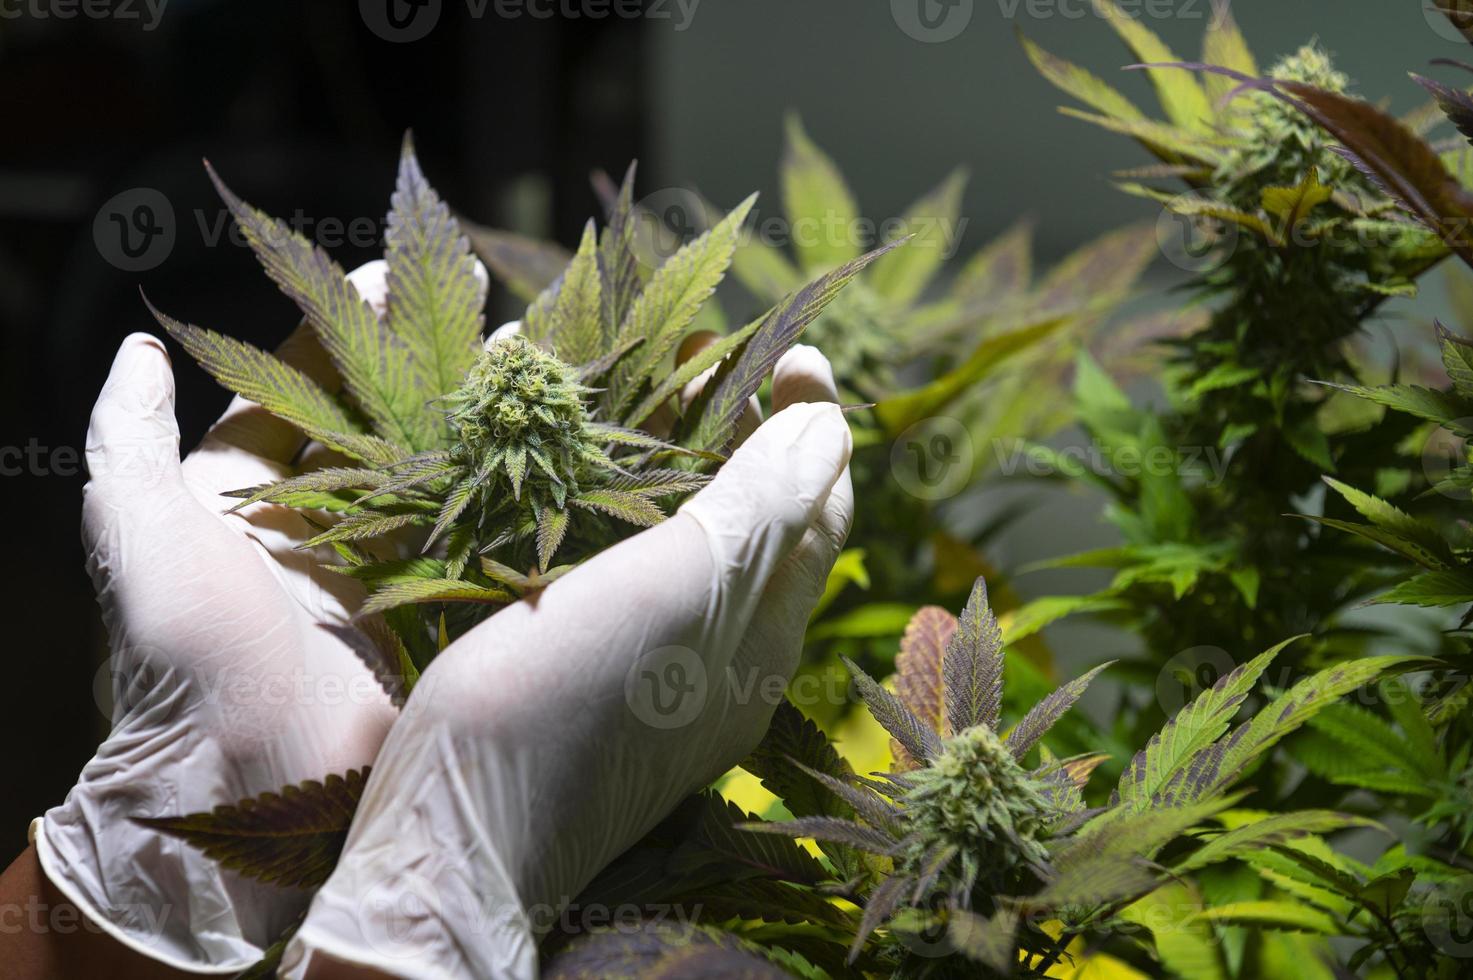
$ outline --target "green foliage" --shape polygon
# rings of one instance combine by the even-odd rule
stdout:
[[[407,650],[423,650],[445,603],[491,612],[544,584],[555,557],[572,565],[628,534],[663,520],[669,506],[700,486],[731,445],[741,411],[778,358],[851,279],[894,245],[860,255],[779,300],[768,314],[688,365],[672,366],[672,351],[693,324],[731,263],[752,198],[643,277],[633,240],[632,167],[601,237],[590,221],[577,252],[529,304],[519,335],[481,345],[485,291],[466,235],[429,185],[406,140],[387,226],[387,305],[380,317],[324,251],[234,196],[216,177],[217,186],[266,271],[300,306],[344,382],[341,398],[264,351],[158,314],[160,321],[223,385],[298,426],[305,434],[357,463],[311,471],[265,486],[232,491],[242,506],[266,502],[334,517],[307,545],[344,545],[410,533],[423,549],[442,548],[430,562],[355,558],[350,573],[369,588],[366,616],[413,604],[427,607],[423,617],[396,617],[391,624]],[[551,253],[493,237],[496,268],[510,269],[528,261],[549,272]],[[725,358],[701,397],[683,409],[676,397],[687,382]],[[673,442],[635,427],[661,411],[675,418]],[[513,584],[492,569],[533,569]],[[471,626],[483,612],[454,618],[456,632]]]
[[[572,566],[626,535],[663,520],[669,507],[704,484],[732,446],[741,412],[782,355],[853,277],[902,242],[859,254],[780,298],[770,311],[690,365],[674,365],[674,349],[689,332],[730,264],[751,199],[644,276],[634,249],[632,167],[600,236],[589,223],[578,250],[531,301],[517,334],[481,343],[486,288],[458,222],[430,187],[406,139],[386,229],[387,303],[380,315],[322,249],[239,199],[215,177],[217,187],[266,272],[299,306],[343,382],[341,395],[264,351],[157,313],[160,322],[222,385],[298,427],[305,436],[349,458],[266,485],[229,491],[239,507],[268,504],[299,509],[320,531],[302,547],[330,546],[339,561],[327,567],[362,582],[368,594],[357,621],[376,677],[401,705],[426,665],[452,639],[488,614],[535,593]],[[217,808],[213,813],[144,821],[158,830],[183,837],[233,869],[274,883],[320,885],[335,862],[363,777],[350,774]],[[492,237],[493,266],[507,270],[529,261],[548,272],[554,252]],[[676,396],[707,367],[718,368],[700,396],[686,405]],[[637,426],[664,412],[662,435]]]
[[[1225,11],[1207,32],[1203,65],[1182,64],[1137,22],[1109,21],[1151,73],[1167,121],[1154,121],[1097,78],[1024,40],[1028,55],[1045,77],[1099,114],[1071,113],[1137,138],[1160,162],[1124,176],[1122,189],[1158,202],[1216,250],[1195,264],[1194,288],[1212,309],[1205,327],[1169,344],[1163,409],[1137,409],[1093,362],[1081,362],[1074,396],[1088,436],[1106,460],[1160,458],[1167,466],[1086,468],[1040,446],[1033,458],[1107,493],[1121,545],[1047,563],[1113,569],[1113,581],[1090,597],[1050,597],[1020,611],[1021,635],[1072,612],[1094,612],[1137,631],[1145,647],[1140,676],[1168,670],[1180,652],[1205,645],[1232,650],[1303,632],[1311,638],[1230,669],[1157,732],[1127,768],[1111,801],[1117,812],[1193,802],[1248,779],[1276,805],[1316,807],[1234,819],[1174,867],[1199,879],[1202,909],[1154,935],[1160,962],[1207,976],[1241,976],[1293,962],[1303,948],[1349,972],[1378,967],[1402,976],[1451,976],[1454,963],[1427,938],[1428,895],[1468,854],[1466,643],[1459,632],[1421,637],[1355,621],[1357,607],[1372,603],[1459,609],[1464,627],[1473,594],[1465,531],[1448,501],[1466,502],[1470,486],[1466,418],[1473,387],[1466,342],[1439,326],[1439,343],[1451,390],[1397,381],[1398,365],[1373,360],[1357,338],[1388,298],[1410,294],[1417,278],[1448,253],[1467,259],[1468,198],[1453,175],[1466,172],[1467,149],[1445,153],[1426,140],[1437,107],[1399,120],[1348,93],[1349,81],[1312,45],[1280,61],[1264,75]],[[1317,835],[1353,824],[1333,807],[1402,815],[1421,829],[1370,868],[1340,857]],[[1424,700],[1398,679],[1383,682],[1383,703],[1344,704],[1339,698],[1390,670],[1423,670]],[[1465,127],[1473,101],[1465,92],[1418,78],[1456,126]],[[1249,722],[1229,726],[1272,664],[1279,693]],[[1460,447],[1440,474],[1426,434],[1430,421]],[[1212,865],[1225,856],[1250,865],[1262,880],[1247,882]],[[1128,726],[1137,738],[1154,714],[1148,705]],[[1341,937],[1343,957],[1307,935]],[[1187,452],[1221,461],[1214,467],[1184,465]],[[1288,757],[1311,774],[1293,789]],[[1407,658],[1407,649],[1442,659]]]
[[[1379,470],[1403,465],[1397,448],[1409,425],[1369,433],[1335,423],[1342,401],[1310,380],[1357,386],[1368,367],[1356,363],[1355,335],[1387,295],[1402,292],[1446,250],[1429,231],[1385,220],[1397,203],[1339,154],[1312,119],[1270,91],[1240,90],[1229,100],[1206,101],[1192,72],[1170,66],[1150,69],[1175,138],[1144,145],[1166,165],[1122,187],[1156,200],[1216,248],[1193,283],[1214,308],[1205,328],[1172,342],[1165,376],[1167,409],[1136,410],[1091,366],[1081,368],[1075,398],[1089,437],[1107,464],[1088,477],[1112,496],[1109,518],[1121,529],[1124,545],[1087,563],[1118,569],[1113,583],[1094,598],[1124,603],[1121,619],[1143,630],[1157,662],[1191,646],[1257,644],[1321,627],[1324,618],[1367,590],[1361,562],[1329,537],[1303,533],[1281,517],[1313,492],[1322,472],[1368,481]],[[1030,58],[1051,81],[1119,121],[1144,117],[1087,80],[1081,71],[1025,41]],[[1312,45],[1282,60],[1268,72],[1273,84],[1314,86],[1341,93],[1349,83]],[[1225,11],[1209,31],[1207,47],[1242,73],[1256,64]],[[1142,24],[1114,12],[1109,20],[1143,61],[1176,62]],[[1185,181],[1185,193],[1150,185],[1167,177]],[[1308,597],[1298,576],[1312,567]],[[1314,519],[1342,520],[1332,507]],[[1117,460],[1142,460],[1138,468],[1114,464]],[[1037,448],[1035,458],[1049,464],[1049,452]]]
[[[921,941],[932,955],[957,955],[989,970],[1043,976],[1075,935],[1088,938],[1167,882],[1298,840],[1373,822],[1347,814],[1321,810],[1288,811],[1223,832],[1208,823],[1239,800],[1238,786],[1282,739],[1335,705],[1340,697],[1402,665],[1406,658],[1382,657],[1326,669],[1295,685],[1235,727],[1231,724],[1284,643],[1226,676],[1177,714],[1136,756],[1107,807],[1087,809],[1081,792],[1101,757],[1055,758],[1044,748],[1036,767],[1023,762],[1100,668],[1051,694],[1009,731],[999,731],[1003,647],[980,580],[960,618],[932,607],[918,612],[906,633],[894,695],[850,664],[856,687],[870,713],[906,749],[892,772],[859,779],[811,732],[804,753],[823,762],[824,772],[791,762],[839,802],[824,812],[801,801],[792,820],[749,825],[748,830],[803,837],[868,853],[880,862],[878,875],[847,879],[846,893],[864,909],[848,955],[873,957],[907,975],[923,968],[912,952]],[[1192,927],[1200,937],[1218,922],[1273,918],[1270,906],[1228,905]],[[1316,909],[1284,903],[1278,923],[1330,923]],[[1063,934],[1038,928],[1048,918],[1063,922]],[[773,780],[769,787],[784,793],[795,784]],[[799,788],[783,799],[810,800]],[[1164,956],[1182,956],[1179,943]]]

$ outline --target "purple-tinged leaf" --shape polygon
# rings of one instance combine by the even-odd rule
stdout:
[[[1003,663],[1001,631],[988,604],[985,579],[979,577],[958,620],[958,626],[947,647],[943,663],[947,722],[953,735],[979,724],[985,724],[996,730],[999,718],[1002,690]]]
[[[1473,142],[1473,96],[1463,89],[1457,89],[1430,78],[1414,73],[1411,76],[1414,81],[1430,92],[1443,112],[1461,134]]]
[[[912,880],[905,875],[895,874],[887,877],[873,890],[865,904],[863,915],[849,952],[849,962],[855,962],[870,935],[892,916],[903,900],[904,892]]]
[[[847,782],[806,766],[795,760],[791,760],[795,766],[822,784],[851,807],[862,818],[868,823],[891,834],[899,833],[903,811],[880,796],[872,789]]]
[[[212,811],[173,817],[133,818],[134,822],[181,839],[225,867],[244,876],[284,887],[311,887],[325,882],[336,863],[370,771],[366,768],[328,776],[322,781],[310,780],[227,805],[216,806]]]
[[[903,237],[864,254],[819,277],[791,294],[771,310],[740,351],[727,359],[688,410],[687,417],[697,420],[690,438],[683,442],[687,447],[706,452],[727,453],[735,436],[737,425],[749,402],[781,357],[841,290],[873,261],[909,240]]]
[[[902,746],[913,758],[927,762],[934,760],[943,751],[939,735],[912,712],[897,698],[846,657],[840,658],[849,670],[860,695],[872,715]]]
[[[1224,733],[1254,684],[1281,650],[1296,637],[1275,646],[1246,664],[1242,664],[1225,674],[1166,723],[1135,756],[1123,774],[1111,801],[1132,808],[1143,808],[1150,805],[1150,800],[1200,754],[1209,747]]]
[[[905,628],[896,659],[895,687],[898,697],[915,715],[944,737],[950,733],[945,719],[944,687],[942,669],[946,648],[957,628],[957,617],[939,606],[926,606],[917,611]],[[898,743],[891,750],[898,770],[914,768],[916,763]]]
[[[601,282],[601,294],[603,309],[604,350],[611,349],[621,325],[640,288],[639,261],[634,249],[636,222],[633,209],[633,192],[637,163],[632,161],[628,168],[599,243],[598,265]]]
[[[879,830],[853,821],[827,817],[802,817],[787,821],[751,823],[740,825],[740,829],[760,833],[780,834],[796,838],[806,838],[843,844],[883,856],[891,855],[899,844],[895,839]]]
[[[1033,707],[1018,723],[1004,740],[1017,760],[1021,760],[1026,754],[1063,714],[1068,711],[1084,692],[1095,676],[1115,661],[1110,661],[1095,668],[1058,688]]]

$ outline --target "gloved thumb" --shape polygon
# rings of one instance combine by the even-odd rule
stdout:
[[[180,485],[179,431],[174,412],[174,381],[171,365],[161,341],[147,334],[137,332],[125,338],[116,355],[108,377],[94,407],[86,438],[86,458],[89,475],[88,495],[103,494],[113,507],[125,506],[129,497],[136,497],[169,483]]]
[[[774,569],[797,545],[809,527],[817,520],[831,491],[849,461],[853,440],[838,405],[821,403],[797,403],[781,411],[762,424],[750,438],[735,451],[710,484],[681,508],[681,513],[695,519],[703,529],[712,552],[724,575],[747,574],[761,587]]]

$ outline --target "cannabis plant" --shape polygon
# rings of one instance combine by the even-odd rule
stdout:
[[[929,606],[913,618],[896,661],[895,694],[850,664],[857,690],[866,707],[895,740],[895,764],[888,773],[858,774],[798,708],[783,702],[762,745],[746,763],[794,819],[762,823],[711,792],[701,794],[601,875],[579,900],[696,910],[696,926],[724,931],[733,942],[803,976],[913,976],[1044,975],[1089,947],[1152,972],[1177,968],[1184,943],[1147,910],[1208,871],[1278,849],[1298,854],[1324,846],[1320,835],[1373,824],[1352,814],[1316,809],[1269,814],[1237,808],[1240,781],[1287,737],[1349,692],[1406,663],[1407,657],[1370,658],[1321,671],[1280,692],[1237,726],[1233,722],[1284,645],[1273,648],[1232,671],[1180,711],[1136,753],[1103,806],[1087,807],[1083,791],[1102,756],[1056,757],[1045,744],[1052,726],[1081,696],[1101,666],[1056,690],[1010,724],[1004,720],[1002,636],[980,580],[960,617]],[[1217,924],[1247,921],[1255,910],[1247,905],[1217,907],[1198,896],[1191,929],[1213,957]],[[553,937],[544,945],[554,974],[565,955],[599,945],[595,937]],[[679,961],[683,946],[674,942],[659,951],[646,947],[641,970]],[[609,940],[608,976],[632,975],[617,967]],[[818,858],[790,838],[814,840]],[[1153,925],[1160,941],[1137,942]]]
[[[989,538],[1006,520],[962,531],[946,513],[949,502],[1015,455],[1019,439],[1046,437],[1070,420],[1069,401],[1061,395],[1075,350],[1093,341],[1157,252],[1152,229],[1138,226],[1111,232],[1035,275],[1031,224],[1024,220],[949,268],[966,224],[961,205],[967,175],[957,169],[884,226],[870,227],[839,165],[809,136],[795,115],[787,121],[779,175],[781,213],[755,222],[759,229],[787,228],[788,236],[752,233],[741,238],[732,258],[732,278],[743,288],[726,292],[725,308],[708,303],[696,324],[708,339],[728,334],[727,319],[742,323],[748,307],[773,303],[809,276],[822,274],[859,255],[869,236],[912,237],[910,243],[862,271],[811,325],[807,336],[832,362],[840,389],[874,406],[850,416],[856,447],[851,466],[860,494],[848,545],[820,601],[804,670],[840,671],[836,654],[885,661],[912,611],[926,602],[962,600],[976,574],[988,574],[1001,609],[1013,609],[1020,602],[986,552]],[[496,277],[520,295],[531,297],[570,256],[558,246],[497,230],[468,226],[472,244]],[[653,261],[685,232],[718,224],[720,212],[694,192],[666,190],[635,204],[636,251]],[[1135,368],[1141,338],[1176,332],[1187,316],[1137,321],[1095,345],[1114,370]],[[1046,670],[1049,653],[1035,637],[1023,647]],[[608,181],[594,185],[606,199],[614,194]]]
[[[528,306],[518,333],[481,342],[486,287],[459,224],[426,181],[407,140],[387,224],[388,299],[380,318],[323,250],[236,197],[211,171],[218,189],[269,276],[296,301],[344,380],[340,398],[265,351],[155,312],[163,326],[223,385],[286,420],[344,459],[271,484],[232,491],[240,507],[264,502],[304,511],[323,528],[303,546],[332,545],[340,560],[329,567],[362,581],[369,591],[363,614],[391,613],[391,666],[404,668],[406,688],[436,650],[434,613],[453,603],[471,610],[448,616],[451,636],[620,538],[661,520],[672,504],[703,484],[730,446],[741,411],[774,362],[837,292],[884,249],[861,256],[792,292],[763,316],[675,366],[671,356],[726,272],[752,198],[643,278],[632,244],[633,168],[600,234],[591,221],[567,266]],[[704,392],[681,412],[677,395],[697,375],[721,365]],[[666,439],[638,427],[665,412]],[[401,553],[407,531],[419,554]],[[404,609],[415,604],[431,610],[427,617]]]
[[[529,304],[518,331],[481,339],[486,288],[459,224],[427,182],[406,139],[386,230],[387,303],[379,316],[325,251],[235,196],[211,170],[217,188],[267,273],[297,304],[343,380],[340,396],[272,355],[232,338],[155,313],[161,323],[222,385],[292,424],[339,458],[266,486],[235,489],[236,508],[262,503],[299,510],[321,530],[302,547],[331,546],[332,569],[362,581],[368,593],[357,623],[378,648],[377,677],[401,704],[429,660],[455,635],[628,534],[658,522],[685,495],[702,485],[731,448],[742,413],[781,355],[848,281],[898,242],[857,257],[798,287],[761,317],[677,364],[674,352],[726,271],[752,199],[643,276],[633,248],[633,168],[599,234],[591,221],[567,267]],[[188,841],[243,875],[286,886],[314,887],[330,874],[366,778],[366,770],[290,787],[203,813],[145,821]],[[677,398],[691,380],[714,371],[689,405]],[[661,415],[662,436],[648,430]]]
[[[1226,10],[1215,17],[1204,41],[1204,62],[1225,66],[1235,77],[1185,65],[1150,31],[1106,0],[1095,0],[1102,15],[1146,66],[1167,118],[1151,119],[1104,81],[1024,40],[1029,56],[1046,77],[1096,112],[1064,111],[1137,139],[1159,162],[1124,175],[1123,189],[1160,201],[1167,214],[1190,220],[1220,246],[1190,284],[1211,313],[1204,327],[1167,345],[1164,409],[1136,409],[1104,373],[1085,362],[1076,385],[1077,408],[1089,437],[1108,459],[1143,459],[1145,466],[1089,472],[1040,448],[1034,452],[1059,473],[1090,480],[1110,496],[1109,517],[1123,535],[1121,546],[1063,559],[1060,564],[1114,569],[1114,581],[1094,595],[1052,600],[1024,617],[1031,628],[1072,611],[1104,612],[1141,631],[1152,670],[1180,651],[1203,645],[1265,644],[1285,635],[1314,631],[1317,648],[1340,657],[1364,649],[1367,634],[1338,627],[1335,617],[1380,582],[1340,546],[1287,517],[1318,496],[1322,474],[1389,492],[1405,462],[1397,447],[1412,426],[1372,426],[1357,400],[1315,381],[1354,385],[1386,378],[1393,368],[1374,362],[1362,345],[1365,329],[1386,298],[1412,293],[1416,279],[1449,251],[1437,232],[1406,217],[1383,182],[1348,158],[1313,120],[1274,92],[1314,87],[1348,101],[1349,81],[1320,49],[1310,44],[1269,67],[1263,87],[1241,86],[1236,77],[1257,77],[1257,63]],[[1349,510],[1330,500],[1324,517],[1347,520]]]

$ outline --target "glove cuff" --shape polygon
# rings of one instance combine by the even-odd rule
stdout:
[[[144,882],[108,880],[101,867],[100,853],[92,850],[99,842],[67,822],[66,804],[48,812],[34,838],[41,869],[51,884],[101,930],[116,941],[150,959],[177,970],[206,974],[233,975],[258,961],[264,951],[228,927],[234,924],[227,899],[222,904],[223,893],[187,896],[182,907],[165,895],[149,894]],[[128,867],[136,858],[109,854],[107,859]],[[203,918],[209,922],[196,936],[192,923],[198,925]]]

